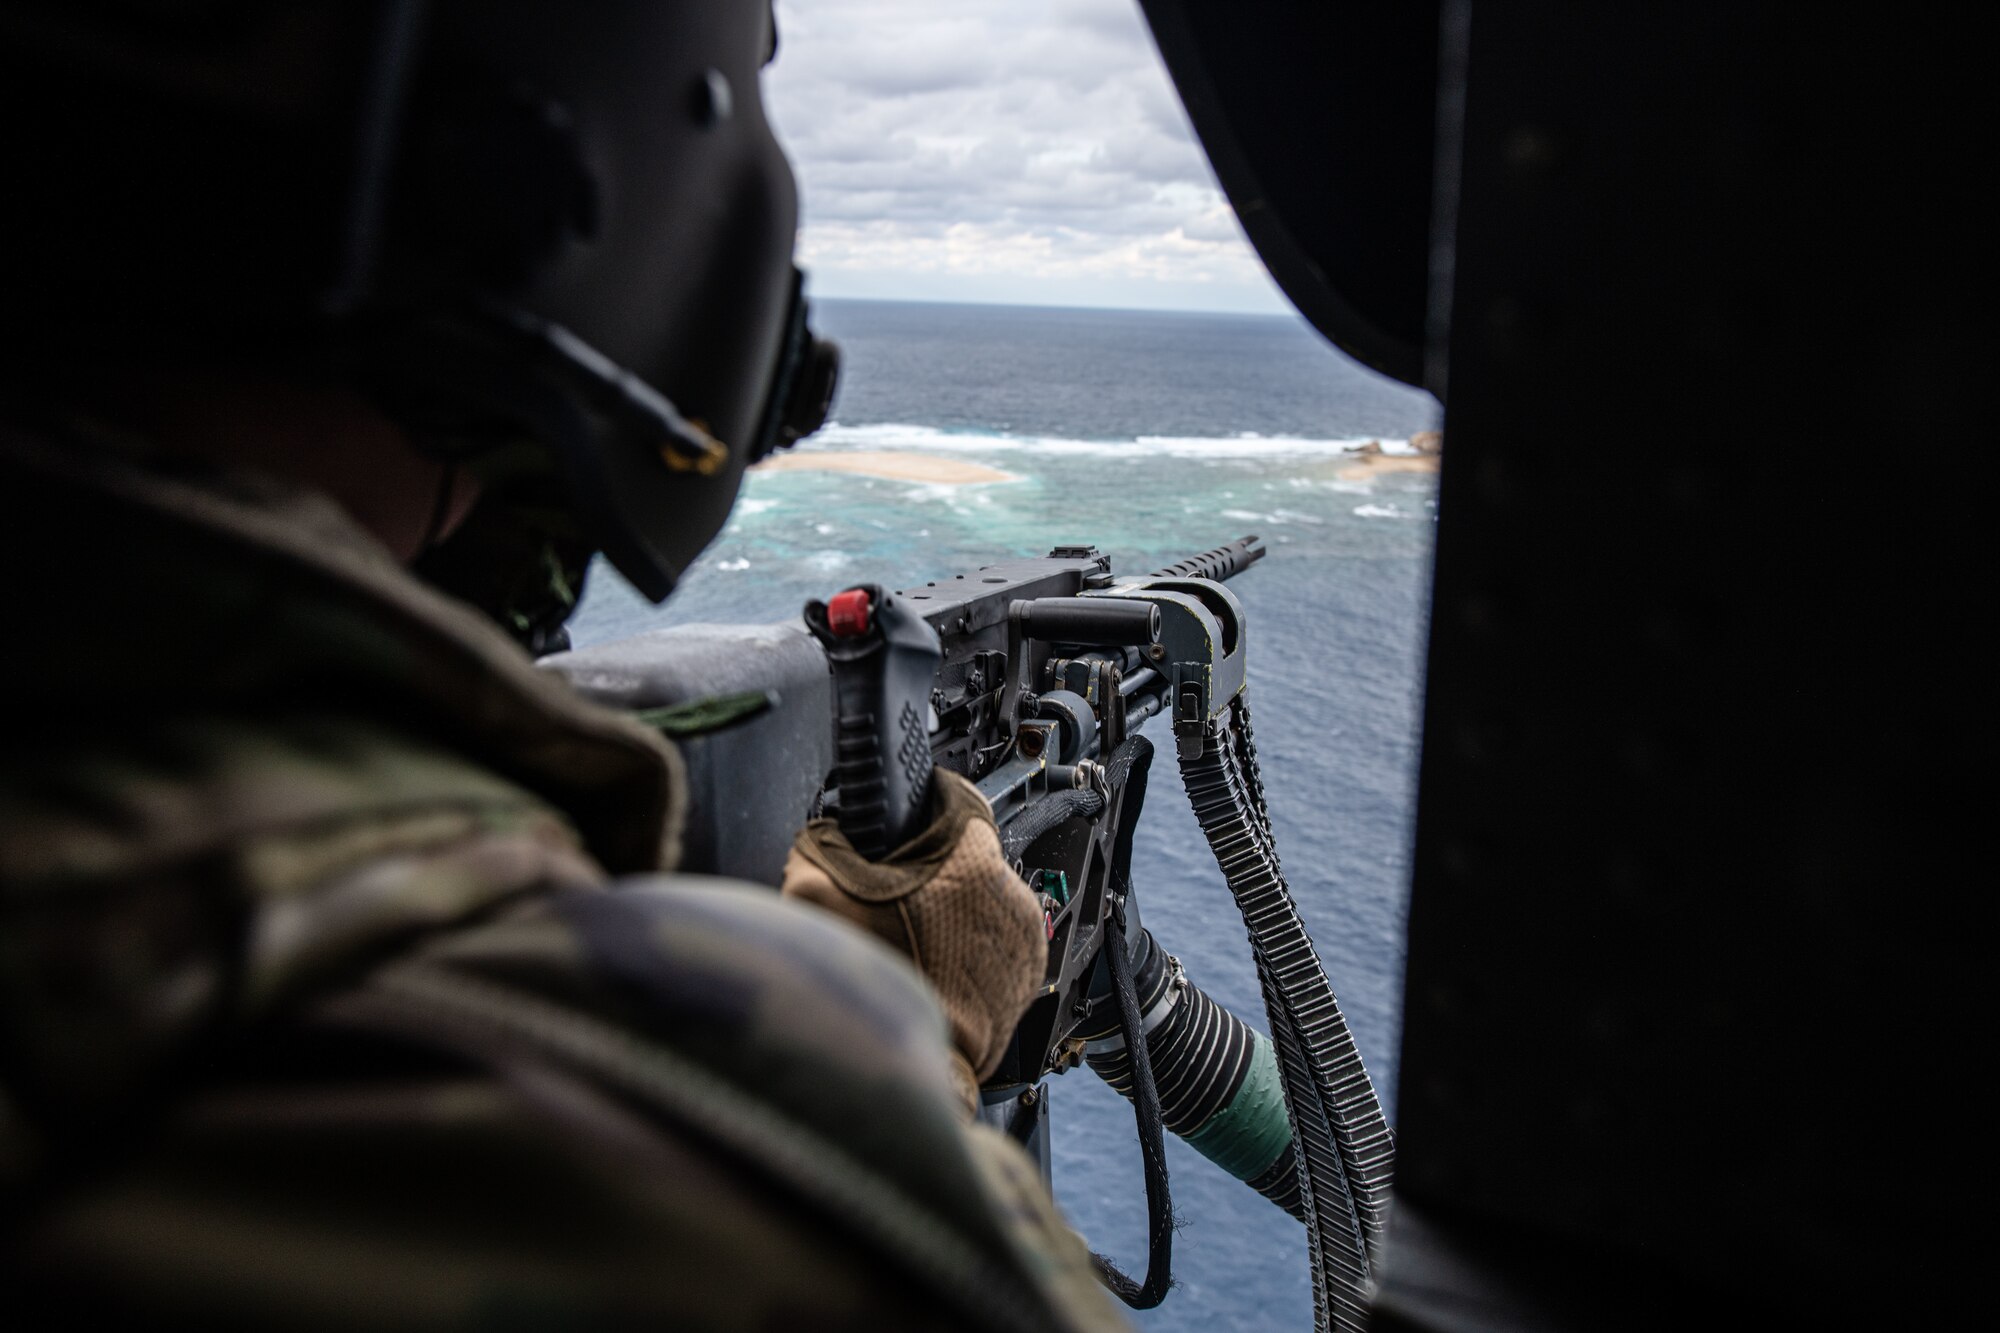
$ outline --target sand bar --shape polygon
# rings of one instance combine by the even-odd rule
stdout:
[[[948,485],[982,484],[1018,480],[1014,474],[965,460],[899,451],[813,451],[777,454],[758,464],[754,470],[762,472],[801,471],[844,472],[889,480]]]
[[[1381,454],[1358,454],[1350,461],[1346,461],[1336,472],[1336,479],[1344,481],[1365,481],[1381,475],[1392,473],[1436,474],[1441,460],[1437,455]]]

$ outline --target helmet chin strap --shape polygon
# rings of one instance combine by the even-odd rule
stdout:
[[[442,463],[430,517],[422,542],[419,554],[434,549],[443,542],[453,525],[454,494],[460,474],[460,466],[456,460],[447,460]]]

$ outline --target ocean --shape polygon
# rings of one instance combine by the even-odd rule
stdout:
[[[605,566],[594,570],[571,631],[579,647],[672,623],[793,620],[805,600],[865,580],[901,587],[1062,544],[1092,543],[1112,556],[1114,571],[1143,572],[1250,532],[1264,537],[1270,555],[1230,584],[1248,610],[1249,692],[1278,849],[1368,1066],[1393,1118],[1407,892],[1430,569],[1436,514],[1435,477],[1403,472],[1354,479],[1350,448],[1374,440],[1393,452],[1440,421],[1435,400],[1354,365],[1295,318],[823,300],[815,303],[816,325],[843,344],[846,371],[833,422],[799,451],[898,451],[981,463],[1013,478],[979,485],[946,485],[804,470],[752,474],[730,523],[664,606],[651,608]],[[1170,1137],[1177,1287],[1158,1310],[1133,1315],[1142,1330],[1254,1330],[1310,1327],[1311,1308],[1301,1227]],[[1192,817],[1166,740],[1134,846],[1134,882],[1145,922],[1197,984],[1260,1030],[1266,1027],[1241,920]],[[1136,1275],[1146,1256],[1143,1180],[1129,1106],[1085,1068],[1052,1080],[1055,1195],[1080,1232]]]

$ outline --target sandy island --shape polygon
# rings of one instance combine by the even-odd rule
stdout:
[[[857,474],[889,480],[948,485],[980,484],[1018,480],[1016,475],[974,462],[914,453],[883,451],[780,453],[758,464],[754,470],[768,472],[793,471],[825,471]]]
[[[1440,460],[1437,456],[1379,454],[1360,456],[1353,461],[1344,463],[1335,473],[1336,479],[1343,481],[1365,481],[1384,474],[1397,473],[1434,474],[1438,472]]]
[[[1438,473],[1442,446],[1442,434],[1435,431],[1424,431],[1412,436],[1409,442],[1415,452],[1408,454],[1391,454],[1384,451],[1378,440],[1348,450],[1345,463],[1336,473],[1336,479],[1343,481],[1366,481],[1381,475],[1395,473],[1434,474]]]

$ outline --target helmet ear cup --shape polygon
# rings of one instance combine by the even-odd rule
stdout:
[[[597,237],[600,224],[600,185],[586,164],[573,112],[562,100],[534,92],[525,84],[504,85],[470,64],[435,72],[409,107],[404,147],[393,191],[396,213],[391,225],[416,268],[445,291],[517,292],[571,244],[587,244]]]

